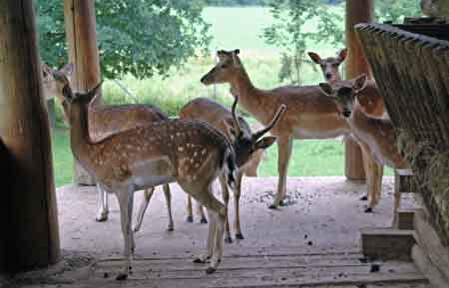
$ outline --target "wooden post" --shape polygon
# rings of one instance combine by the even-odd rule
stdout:
[[[56,262],[60,255],[59,237],[55,191],[52,164],[52,157],[49,124],[44,105],[45,100],[42,89],[41,70],[37,48],[35,18],[32,0],[5,0],[0,2],[0,134],[4,146],[1,152],[7,160],[1,163],[4,172],[10,173],[9,184],[1,189],[0,202],[8,209],[1,213],[6,217],[0,220],[4,221],[0,235],[5,260],[3,270],[14,272],[31,268],[46,266]]]
[[[350,79],[359,75],[362,73],[366,73],[371,76],[371,72],[368,63],[364,57],[363,52],[354,30],[354,25],[363,22],[373,22],[373,17],[374,5],[373,0],[346,0],[346,40],[348,51],[348,58],[346,61],[346,78]],[[348,179],[355,180],[365,179],[365,175],[363,166],[363,162],[361,150],[357,143],[351,139],[345,141],[345,174]]]
[[[80,91],[85,91],[95,86],[101,79],[99,61],[99,54],[97,46],[96,29],[96,22],[94,1],[76,0],[64,0],[64,7],[65,25],[69,51],[69,61],[75,64],[75,70],[72,77],[72,81],[74,89]],[[75,183],[83,185],[94,185],[95,181],[75,160],[74,177]],[[95,106],[102,103],[94,103]]]

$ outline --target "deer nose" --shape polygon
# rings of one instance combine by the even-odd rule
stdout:
[[[343,113],[342,113],[344,117],[350,117],[351,113],[351,111],[347,109],[344,109]]]
[[[205,74],[201,79],[201,81],[200,79],[201,83],[205,84],[206,76]]]
[[[332,78],[332,74],[330,73],[326,73],[325,75],[326,79],[331,79]]]

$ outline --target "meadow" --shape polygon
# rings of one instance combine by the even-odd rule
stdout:
[[[214,37],[211,44],[210,55],[202,58],[192,57],[185,66],[173,68],[169,77],[156,77],[140,80],[127,75],[119,80],[134,96],[130,98],[113,80],[106,81],[103,87],[105,102],[110,104],[139,103],[156,105],[171,116],[175,116],[183,105],[191,99],[198,97],[210,97],[226,105],[230,106],[232,99],[227,85],[203,86],[198,79],[214,66],[216,50],[225,49],[229,50],[239,48],[241,52],[241,58],[254,85],[259,88],[272,88],[283,84],[279,82],[277,73],[280,67],[279,56],[280,50],[267,45],[261,37],[264,28],[270,25],[273,21],[268,9],[257,7],[222,7],[216,8],[209,7],[204,10],[204,19],[211,24],[211,33]],[[344,146],[341,140],[335,139],[322,141],[318,140],[295,141],[293,155],[289,167],[289,176],[325,176],[344,175]],[[55,178],[57,187],[70,183],[72,179],[73,158],[70,151],[67,131],[62,123],[61,112],[58,109],[58,128],[53,131],[53,145]],[[258,171],[261,176],[277,176],[277,149],[275,144],[269,150]],[[316,84],[322,81],[322,76],[315,66],[306,66],[302,72],[304,84]],[[317,52],[324,56],[334,55],[341,47],[333,47],[324,43],[309,43],[310,50]],[[312,19],[306,29],[313,29],[316,24]],[[240,111],[250,122],[254,122],[245,111]],[[336,7],[337,11],[343,12],[342,7]],[[392,175],[392,170],[387,170],[387,175]]]

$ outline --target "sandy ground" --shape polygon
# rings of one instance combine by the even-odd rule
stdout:
[[[366,202],[358,200],[366,193],[366,184],[346,181],[344,177],[305,177],[288,179],[288,205],[278,210],[271,210],[266,207],[272,202],[278,178],[244,178],[241,202],[241,219],[242,229],[245,239],[225,245],[225,256],[247,250],[286,251],[304,252],[311,251],[360,251],[360,238],[359,229],[363,227],[390,227],[393,219],[393,177],[384,177],[382,200],[373,213],[363,213]],[[115,196],[111,195],[109,221],[100,223],[95,221],[96,207],[96,193],[94,188],[67,186],[57,190],[61,243],[64,259],[57,269],[58,273],[85,266],[96,260],[121,256],[123,245],[121,234],[119,211]],[[200,224],[197,216],[194,223],[186,223],[185,194],[178,185],[172,184],[172,205],[176,231],[170,232],[166,231],[168,220],[164,196],[161,188],[157,188],[146,214],[141,230],[136,236],[136,257],[172,256],[191,257],[204,251],[208,225]],[[403,197],[402,207],[411,207],[415,205],[413,198]],[[137,191],[135,199],[135,210],[141,201],[143,193]],[[233,207],[233,197],[231,197],[229,208],[231,224],[234,218]]]

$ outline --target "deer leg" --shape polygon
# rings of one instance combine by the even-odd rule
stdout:
[[[169,184],[164,184],[163,186],[163,190],[166,201],[167,208],[169,220],[167,231],[173,231],[174,229],[174,224],[172,216],[171,201],[171,194]]]
[[[151,187],[153,188],[145,189],[144,192],[144,199],[143,199],[139,208],[136,223],[133,228],[134,233],[135,232],[138,232],[140,229],[143,221],[144,215],[149,204],[151,198],[154,192],[155,188],[156,187]]]
[[[120,208],[121,224],[122,232],[124,240],[124,248],[125,266],[123,272],[119,274],[116,278],[118,280],[127,280],[128,275],[132,273],[131,260],[132,256],[132,252],[134,249],[134,241],[133,232],[131,228],[131,222],[133,206],[133,201],[134,191],[130,186],[128,189],[123,189],[116,192]]]
[[[376,162],[373,163],[376,171],[375,175],[375,179],[373,180],[375,184],[375,204],[376,206],[379,202],[381,197],[382,190],[382,186],[383,170],[383,165],[379,164]]]
[[[367,189],[367,197],[366,197],[369,202],[368,206],[365,210],[365,213],[371,213],[373,208],[375,205],[375,182],[374,182],[376,170],[373,162],[374,162],[371,151],[365,144],[359,143],[359,145],[362,151],[363,163],[363,165],[366,177]],[[364,199],[363,196],[362,199]]]
[[[241,172],[238,172],[236,178],[236,185],[234,193],[235,219],[235,223],[236,239],[244,239],[244,237],[241,231],[240,220],[239,203],[241,192],[241,186],[243,175]]]
[[[197,209],[198,213],[200,216],[200,223],[203,224],[207,224],[208,222],[204,212],[203,204],[202,206],[201,204],[197,202]]]
[[[224,173],[220,173],[219,180],[221,187],[223,198],[224,204],[226,208],[227,209],[229,201],[229,194],[228,187],[226,181],[226,177],[222,174]],[[226,217],[225,226],[225,240],[223,240],[227,243],[232,243],[232,239],[230,231],[229,222],[229,216]]]
[[[195,263],[206,263],[206,261],[212,257],[213,251],[213,246],[215,231],[216,227],[215,226],[215,221],[214,223],[215,218],[211,217],[210,213],[209,216],[210,220],[209,227],[209,228],[207,244],[207,252],[204,254],[202,254],[192,261]]]
[[[278,206],[283,204],[283,201],[286,195],[286,187],[288,167],[289,161],[291,157],[293,139],[290,137],[279,137],[277,141],[278,149],[278,172],[279,174],[277,192],[276,197],[272,205],[269,206],[270,209],[276,209]]]
[[[227,214],[220,213],[220,209],[218,212],[213,211],[211,216],[215,217],[214,222],[215,222],[214,245],[213,254],[211,260],[210,266],[206,270],[206,274],[210,274],[216,271],[221,261],[223,254],[223,245],[224,225],[226,220]],[[211,209],[207,210],[211,212]],[[225,211],[227,210],[221,209]]]
[[[192,204],[192,199],[191,195],[187,195],[187,216],[186,221],[190,223],[194,222],[193,221],[193,217]]]
[[[107,193],[99,183],[97,183],[97,205],[98,209],[97,210],[96,221],[101,222],[106,221],[108,218],[108,214],[109,210],[108,205],[108,197]]]

